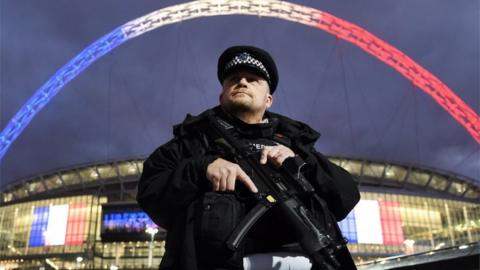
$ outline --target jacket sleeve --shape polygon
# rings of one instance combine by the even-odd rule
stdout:
[[[195,198],[200,190],[206,186],[206,168],[215,158],[214,156],[196,155],[194,156],[187,154],[182,143],[179,139],[175,138],[155,150],[145,161],[143,167],[143,171],[138,184],[137,200],[140,206],[152,219],[157,224],[168,230],[172,217],[185,209]]]
[[[307,161],[311,168],[309,174],[313,182],[319,196],[325,200],[330,210],[334,215],[338,221],[343,220],[360,200],[360,195],[357,184],[349,172],[339,166],[334,164],[321,154],[312,148],[311,153],[315,161],[316,162]]]

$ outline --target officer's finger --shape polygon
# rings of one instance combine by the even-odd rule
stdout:
[[[266,146],[266,147],[263,148],[261,152],[260,163],[262,164],[266,164],[268,155],[270,148]]]
[[[282,152],[278,153],[275,157],[275,160],[278,162],[283,163],[283,162],[286,158],[294,156],[295,155],[289,152]]]
[[[234,191],[235,189],[236,176],[236,172],[234,171],[229,171],[229,173],[227,177],[226,186],[226,190],[229,191]]]
[[[212,184],[212,190],[214,191],[218,191],[219,187],[219,178],[215,177],[210,180],[210,181]]]
[[[278,150],[275,155],[275,158],[277,158],[283,155],[287,155],[289,154],[289,150],[285,148],[277,148]]]
[[[270,160],[270,161],[273,165],[274,167],[278,168],[282,165],[284,161],[288,156],[286,155],[281,154],[276,156],[274,156],[276,157]]]
[[[276,147],[273,147],[268,153],[268,157],[269,161],[271,159],[275,159],[277,155],[278,156],[281,153],[280,148]]]
[[[218,191],[225,191],[226,189],[226,185],[227,181],[228,173],[227,171],[222,171],[222,174],[219,182],[219,186]]]
[[[256,193],[259,191],[249,176],[240,168],[237,172],[237,179],[243,183],[244,183],[247,188],[253,192]]]

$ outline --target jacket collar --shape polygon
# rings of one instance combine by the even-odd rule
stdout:
[[[196,128],[203,123],[207,123],[210,116],[216,115],[221,117],[232,124],[237,127],[237,131],[248,136],[267,137],[272,137],[274,133],[278,133],[291,139],[291,140],[306,146],[313,146],[320,136],[320,133],[316,131],[303,122],[293,120],[285,116],[275,113],[267,111],[265,113],[265,117],[269,119],[268,123],[252,124],[248,124],[233,116],[225,112],[219,105],[203,112],[197,116],[193,116],[188,114],[183,122],[174,126],[174,136],[182,136]]]

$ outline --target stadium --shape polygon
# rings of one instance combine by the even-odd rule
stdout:
[[[159,1],[137,0],[133,2],[115,0],[89,1],[0,1],[0,149],[0,269],[157,269],[164,254],[167,231],[154,224],[138,206],[135,199],[138,180],[142,172],[144,159],[156,148],[170,139],[172,126],[182,121],[187,113],[197,114],[217,104],[220,85],[215,77],[217,58],[224,49],[232,45],[249,44],[267,49],[278,62],[280,80],[272,111],[306,123],[323,135],[314,147],[353,175],[361,191],[361,201],[339,225],[359,269],[478,269],[480,260],[480,179],[479,56],[478,0],[467,0],[457,3],[436,0],[383,2],[376,0],[314,1],[240,0]]]
[[[166,231],[158,227],[140,210],[135,201],[136,185],[142,170],[143,159],[136,159],[70,168],[19,181],[1,191],[0,222],[0,269],[73,269],[155,269],[163,256]],[[468,244],[480,241],[480,188],[471,180],[424,168],[335,157],[329,159],[348,170],[360,185],[362,200],[340,225],[357,264],[388,257],[441,250],[452,247],[468,246]]]

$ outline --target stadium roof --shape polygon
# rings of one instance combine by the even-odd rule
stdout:
[[[0,205],[49,197],[62,196],[68,196],[88,193],[114,196],[118,200],[134,200],[136,186],[143,167],[143,159],[134,159],[114,162],[93,164],[65,169],[44,174],[16,182],[0,191]],[[360,184],[361,189],[367,187],[377,187],[387,189],[401,190],[415,193],[425,196],[432,196],[476,202],[480,202],[480,186],[474,181],[444,172],[435,171],[431,169],[379,162],[333,157],[329,159],[336,164],[341,166],[350,172]]]

